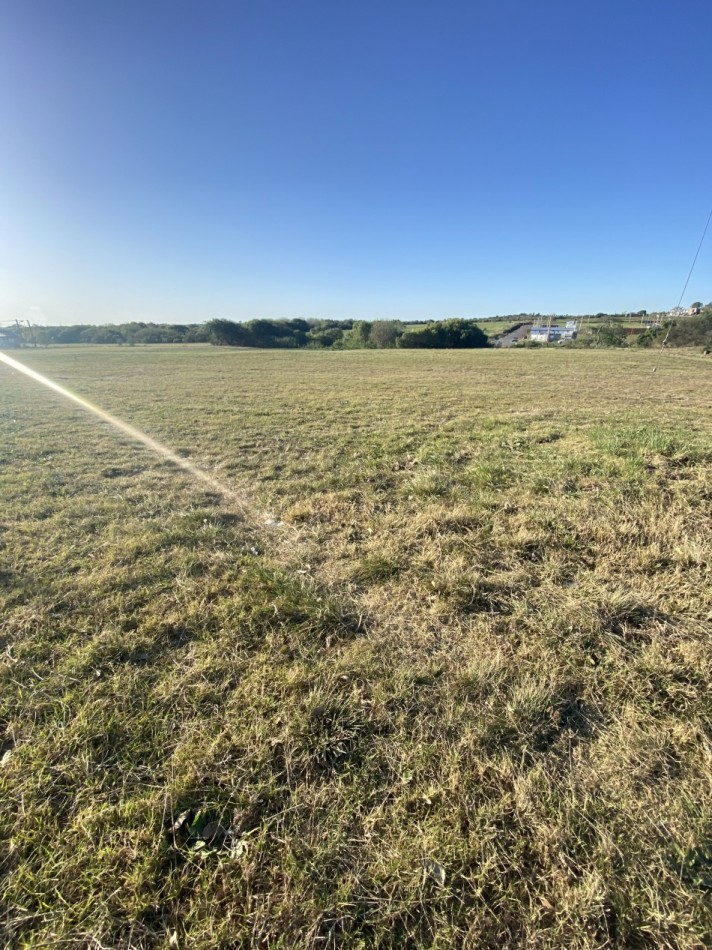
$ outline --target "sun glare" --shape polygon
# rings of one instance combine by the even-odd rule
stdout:
[[[204,471],[160,442],[128,423],[95,405],[83,397],[78,395],[6,354],[0,352],[0,362],[17,371],[64,397],[87,411],[182,470],[214,491],[228,497],[234,502],[242,501],[233,490],[223,484],[212,475]]]

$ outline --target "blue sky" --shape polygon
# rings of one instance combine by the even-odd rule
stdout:
[[[557,312],[667,308],[676,303],[712,202],[711,58],[712,6],[708,0],[599,0],[495,0],[462,2],[279,0],[183,2],[179,0],[4,0],[0,19],[0,319],[19,317],[46,323],[115,322],[132,319],[190,322],[222,317],[436,318],[530,311]],[[712,300],[712,235],[702,252],[684,302]]]

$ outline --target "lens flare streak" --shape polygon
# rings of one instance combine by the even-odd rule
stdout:
[[[4,353],[0,352],[0,362],[17,371],[64,397],[113,427],[130,438],[179,468],[217,493],[227,496],[242,506],[242,499],[231,489],[224,485],[211,475],[199,468],[164,445],[135,427],[95,405],[88,400],[74,393],[45,376]]]

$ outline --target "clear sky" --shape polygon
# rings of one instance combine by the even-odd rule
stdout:
[[[710,0],[427,0],[5,0],[0,6],[0,319],[22,317],[45,323],[145,321],[198,322],[214,317],[345,317],[418,319],[531,311],[556,312],[667,308],[676,303],[712,203],[712,76]],[[712,235],[708,236],[684,302],[712,300]]]

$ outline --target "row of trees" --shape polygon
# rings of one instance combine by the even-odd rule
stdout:
[[[66,326],[23,328],[24,343],[41,345],[64,344],[127,344],[189,343],[210,342],[210,337],[205,325],[175,325],[138,322],[131,322],[125,324],[100,326],[81,324]]]
[[[59,344],[114,344],[123,345],[209,342],[218,345],[267,348],[325,348],[348,349],[379,348],[464,348],[488,346],[488,336],[471,320],[455,319],[426,323],[406,323],[391,320],[361,321],[306,320],[302,319],[278,320],[258,319],[242,323],[221,319],[215,319],[201,325],[173,325],[138,322],[100,326],[81,324],[66,326],[22,328],[26,344],[48,345]]]
[[[328,321],[284,320],[254,320],[242,324],[217,318],[206,324],[210,341],[217,345],[272,348],[328,348],[341,349],[386,348],[476,348],[488,346],[488,337],[473,320],[455,319],[411,325],[400,321]]]
[[[359,349],[370,348],[485,348],[489,342],[487,335],[473,320],[451,319],[435,322],[407,323],[392,320],[360,321],[306,320],[302,319],[282,320],[259,319],[241,323],[216,318],[203,325],[176,325],[136,322],[105,326],[80,324],[72,326],[22,328],[25,344],[122,344],[211,343],[218,345],[271,348]],[[674,322],[667,343],[676,346],[712,345],[712,309],[705,308],[699,316],[682,318]],[[628,331],[619,325],[609,324],[580,336],[577,345],[618,346],[629,342]],[[666,327],[653,328],[635,337],[635,343],[640,346],[653,345],[668,332]]]

